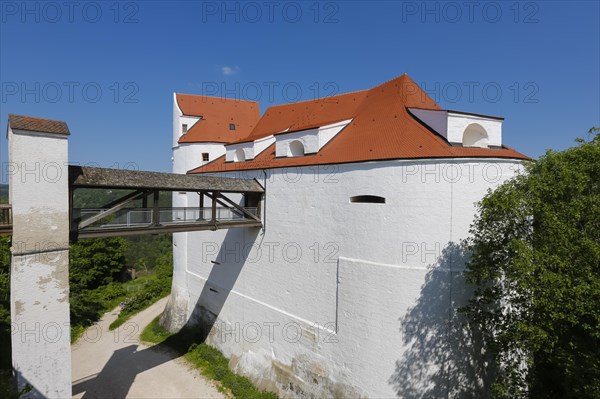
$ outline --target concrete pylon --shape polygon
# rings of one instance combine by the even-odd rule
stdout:
[[[64,398],[71,397],[71,363],[69,297],[69,194],[68,171],[68,126],[63,122],[9,115],[8,137],[9,163],[7,169],[9,176],[9,200],[12,205],[13,224],[11,270],[12,360],[16,374],[19,389],[31,388],[25,397]]]

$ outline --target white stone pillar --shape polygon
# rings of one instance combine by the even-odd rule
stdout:
[[[68,270],[69,256],[68,129],[65,123],[61,122],[9,115],[8,139],[9,143],[9,200],[12,206],[13,220],[11,275],[12,358],[20,390],[30,385],[31,390],[25,397],[71,398],[71,360],[70,337],[69,288]]]

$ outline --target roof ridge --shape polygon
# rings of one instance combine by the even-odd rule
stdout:
[[[364,92],[366,93],[372,89],[362,89],[345,93],[336,94],[331,96],[321,97],[317,99],[312,99],[294,102],[291,102],[274,105],[270,105],[265,111],[265,113],[270,109],[280,107],[294,105],[300,105],[311,102],[317,102],[343,96]]]
[[[174,94],[177,96],[180,95],[196,97],[201,97],[219,100],[233,101],[238,102],[244,102],[258,104],[258,101],[248,100],[233,98],[222,97],[216,96],[212,96],[200,94],[183,93],[179,93],[175,92]]]

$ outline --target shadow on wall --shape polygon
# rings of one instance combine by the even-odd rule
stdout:
[[[249,255],[248,251],[240,250],[233,251],[225,244],[240,243],[240,249],[248,242],[255,242],[261,230],[258,228],[253,229],[228,229],[219,252],[216,257],[209,275],[187,324],[189,326],[199,327],[200,338],[202,342],[206,341],[228,297],[236,282]]]
[[[467,303],[473,290],[466,286],[462,269],[468,257],[463,244],[449,243],[444,249],[441,256],[428,272],[416,304],[400,319],[402,339],[404,350],[402,358],[397,361],[395,371],[389,381],[399,397],[406,398],[442,397],[447,398],[484,398],[489,396],[489,385],[490,377],[493,373],[493,362],[486,362],[477,333],[470,330],[463,315],[456,311]]]

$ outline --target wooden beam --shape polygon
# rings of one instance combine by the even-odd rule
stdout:
[[[219,193],[216,199],[217,204],[222,205],[222,206],[227,208],[231,208],[231,206],[227,203],[226,203],[220,199],[223,198],[224,198],[223,195]],[[211,200],[213,197],[210,193],[206,193],[206,194]],[[240,211],[237,211],[239,215],[243,217],[244,213]]]
[[[199,213],[200,219],[204,219],[204,192],[200,191],[199,193],[198,191],[199,197]]]
[[[127,195],[118,200],[119,202],[110,208],[103,212],[99,214],[86,219],[78,223],[78,229],[82,229],[120,210],[126,206],[130,202],[137,199],[143,195],[144,195],[144,191],[137,191]],[[79,217],[77,221],[82,220]]]
[[[208,221],[193,223],[182,223],[162,224],[157,226],[135,227],[109,228],[93,228],[79,231],[77,237],[71,239],[75,242],[77,239],[109,237],[130,236],[153,234],[170,233],[198,231],[235,228],[258,228],[262,226],[260,222],[248,220],[238,220],[236,221],[226,221],[220,222],[215,225]]]
[[[260,218],[255,215],[252,214],[234,202],[230,199],[220,194],[220,197],[240,212],[243,214],[241,215],[246,215],[252,219],[259,221],[261,221]]]
[[[211,222],[216,225],[217,221],[217,214],[216,216],[217,208],[217,198],[219,194],[219,193],[215,191],[211,194],[213,195],[207,193],[207,196],[212,199],[212,203]]]
[[[153,195],[153,206],[152,219],[152,223],[155,227],[156,226],[160,224],[160,220],[159,197],[159,192],[158,190],[154,190]]]

